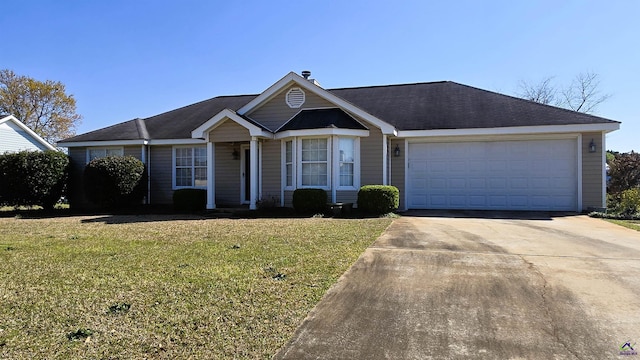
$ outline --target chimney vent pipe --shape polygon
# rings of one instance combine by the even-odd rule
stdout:
[[[309,78],[311,74],[311,72],[307,70],[303,70],[305,71],[302,71],[302,75],[305,79],[309,79]]]

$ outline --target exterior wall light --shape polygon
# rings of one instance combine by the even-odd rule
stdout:
[[[232,154],[233,161],[234,160],[239,160],[240,156],[240,154],[238,150],[234,148]]]
[[[394,150],[394,157],[399,157],[400,155],[400,150],[399,145],[396,145],[395,149]]]
[[[596,145],[593,138],[592,140],[591,138],[591,142],[589,144],[589,152],[591,153],[595,153],[596,151]]]

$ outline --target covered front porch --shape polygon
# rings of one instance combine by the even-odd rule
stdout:
[[[215,209],[219,207],[234,207],[248,204],[249,209],[256,209],[258,201],[261,197],[260,191],[261,187],[261,143],[256,137],[251,137],[249,141],[217,142],[207,142],[207,209]]]
[[[262,179],[262,141],[268,139],[273,139],[273,134],[269,131],[227,109],[222,111],[192,132],[192,137],[205,139],[207,143],[207,209],[215,209],[219,206],[233,206],[247,204],[252,210],[257,208],[257,203],[261,196],[260,192]]]

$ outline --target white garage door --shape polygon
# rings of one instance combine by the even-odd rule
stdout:
[[[413,209],[474,209],[497,210],[577,210],[577,144],[575,139],[555,140],[470,142],[444,143],[409,143],[407,205]]]

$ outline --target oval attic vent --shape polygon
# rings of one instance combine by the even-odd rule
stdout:
[[[299,108],[304,104],[305,100],[305,92],[301,89],[296,87],[289,90],[286,95],[286,101],[287,105],[291,108]]]

